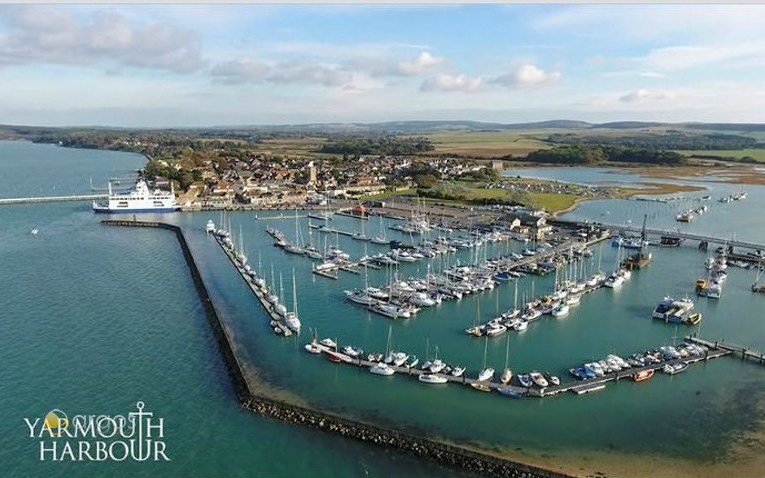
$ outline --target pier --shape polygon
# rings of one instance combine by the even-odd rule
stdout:
[[[568,222],[568,224],[578,227],[585,227],[594,225],[611,229],[639,233],[644,232],[650,235],[670,237],[709,243],[754,250],[765,250],[765,244],[730,239],[726,239],[702,234],[693,233],[676,230],[667,230],[652,228],[645,228],[637,226],[597,223],[575,222]],[[557,222],[565,222],[560,220]]]
[[[217,235],[213,234],[214,238],[245,282],[248,287],[258,299],[269,318],[272,330],[278,335],[287,337],[292,335],[293,331],[283,322],[282,317],[276,311],[273,304],[268,301],[266,297],[260,289],[253,281],[243,267],[241,267],[233,253],[227,248]]]
[[[716,341],[705,340],[695,336],[688,336],[685,340],[689,342],[708,347],[708,348],[727,352],[728,354],[748,360],[752,361],[760,365],[765,365],[765,353],[761,352],[739,345],[728,343],[724,341]]]
[[[554,385],[543,388],[512,385],[507,385],[492,381],[480,381],[474,378],[469,378],[464,374],[458,377],[443,373],[433,374],[420,369],[404,366],[388,365],[399,375],[403,375],[417,379],[420,374],[429,374],[444,378],[450,383],[454,383],[471,387],[483,386],[486,392],[495,392],[501,387],[521,397],[547,397],[569,392],[579,395],[586,394],[605,389],[607,383],[627,379],[632,380],[633,375],[645,371],[660,371],[668,364],[673,365],[681,363],[690,364],[701,362],[733,354],[734,351],[711,342],[705,341],[691,337],[686,337],[687,342],[702,345],[708,348],[703,355],[693,356],[667,360],[639,367],[633,367],[616,372],[607,373],[600,377],[591,378],[573,381],[561,381],[560,385]],[[331,352],[340,358],[340,363],[368,369],[377,363],[360,357],[354,358],[316,342],[323,354]],[[758,360],[765,360],[762,356],[753,354],[744,356]]]
[[[26,204],[33,203],[61,202],[84,201],[105,199],[109,196],[106,194],[92,194],[90,195],[79,195],[57,196],[35,197],[11,198],[4,198],[0,199],[0,205]]]

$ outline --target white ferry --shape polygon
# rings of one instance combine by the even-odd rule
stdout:
[[[151,191],[144,179],[139,178],[133,190],[126,192],[113,193],[111,180],[108,185],[108,200],[105,204],[94,201],[92,205],[94,212],[99,213],[134,213],[157,212],[173,212],[179,210],[180,206],[176,202],[173,188],[169,191],[165,191],[158,189]]]

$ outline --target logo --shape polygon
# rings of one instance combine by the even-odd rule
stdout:
[[[89,415],[77,414],[69,418],[65,412],[59,409],[53,409],[43,417],[23,419],[28,429],[30,439],[38,440],[39,461],[71,461],[170,461],[165,441],[164,418],[155,417],[153,412],[144,411],[145,404],[139,400],[136,404],[136,410],[123,415]]]

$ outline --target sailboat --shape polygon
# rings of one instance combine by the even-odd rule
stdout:
[[[295,242],[284,246],[284,249],[286,252],[298,255],[304,255],[306,252],[306,250],[300,246],[301,241],[300,240],[299,228],[298,217],[298,212],[296,207],[295,209]]]
[[[298,316],[297,305],[296,283],[295,276],[295,271],[293,267],[293,272],[292,276],[293,282],[293,311],[285,313],[285,322],[287,326],[294,332],[299,334],[301,327],[301,323]]]
[[[287,313],[286,306],[282,303],[280,303],[275,306],[276,311],[280,316],[285,317]],[[279,278],[279,284],[280,291],[279,296],[283,302],[284,298],[284,292],[283,285],[282,274],[280,271]]]
[[[488,345],[488,338],[487,336],[485,343],[484,357],[483,364],[483,369],[479,374],[477,380],[482,382],[491,380],[495,374],[495,370],[492,368],[487,368],[486,363],[487,359]]]
[[[394,374],[395,370],[383,361],[379,361],[370,367],[370,372],[378,375],[389,376]],[[389,330],[387,342],[386,347],[385,358],[391,353],[390,348],[391,341],[392,327],[389,326]]]
[[[382,221],[382,216],[379,216],[379,230],[378,234],[371,238],[370,242],[377,244],[382,244],[384,245],[389,243],[389,241],[385,234],[383,230]]]
[[[506,351],[505,364],[503,372],[500,379],[501,383],[505,384],[509,383],[512,377],[512,371],[508,368],[509,350],[509,340],[510,338],[508,334],[506,345]]]

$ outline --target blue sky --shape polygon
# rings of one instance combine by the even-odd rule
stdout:
[[[1,5],[0,14],[0,123],[58,125],[185,126],[327,122],[366,122],[415,119],[464,119],[511,122],[566,118],[593,121],[631,120],[764,122],[765,113],[765,5],[374,5],[360,6],[280,5],[123,5],[34,6]]]

